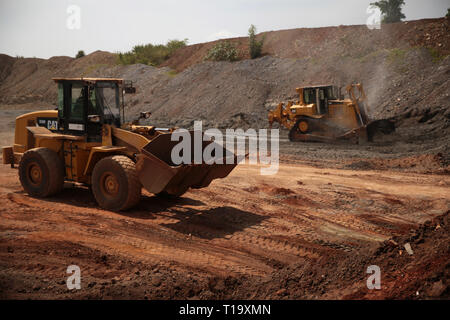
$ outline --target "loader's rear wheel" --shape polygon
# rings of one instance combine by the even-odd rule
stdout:
[[[59,157],[57,153],[47,148],[37,148],[28,150],[24,153],[19,164],[19,178],[24,189],[29,195],[39,197],[47,197],[55,194],[61,191],[64,185],[64,169],[63,162]]]
[[[107,157],[99,161],[94,168],[92,176],[92,190],[98,204],[105,209],[117,211],[126,210],[136,205],[139,201],[142,187],[137,175],[134,162],[126,156],[117,156]]]

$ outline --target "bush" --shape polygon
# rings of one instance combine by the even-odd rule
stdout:
[[[169,56],[171,55],[177,50],[181,48],[186,46],[188,42],[188,39],[180,40],[174,39],[176,40],[169,40],[166,45],[167,48],[169,52]]]
[[[262,54],[262,50],[264,39],[264,38],[259,41],[256,38],[256,27],[253,25],[251,25],[248,31],[249,41],[249,52],[251,59],[259,58]]]
[[[219,61],[228,61],[232,62],[238,60],[238,51],[235,45],[235,44],[225,41],[224,42],[220,42],[213,46],[208,52],[205,58],[205,60]]]
[[[446,18],[450,19],[450,9],[449,7],[446,15]]]
[[[81,58],[85,56],[85,52],[83,50],[79,50],[75,57],[76,59]]]
[[[177,50],[187,45],[188,39],[182,40],[172,40],[168,41],[165,45],[159,44],[161,45],[146,44],[148,45],[138,45],[134,46],[132,50],[128,52],[118,54],[118,63],[126,65],[139,63],[148,65],[157,66],[161,64],[168,59]]]

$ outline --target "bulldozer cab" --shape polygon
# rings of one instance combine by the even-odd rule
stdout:
[[[328,101],[336,99],[336,89],[332,86],[315,86],[313,87],[308,87],[302,88],[303,92],[303,100],[304,104],[308,105],[312,104],[316,104],[317,108],[317,114],[322,115],[327,114],[328,110]]]
[[[120,128],[121,122],[120,108],[123,79],[80,78],[70,79],[64,78],[54,80],[58,85],[58,131],[68,134],[75,135],[86,135],[89,142],[101,142],[101,132],[103,124],[109,124]]]

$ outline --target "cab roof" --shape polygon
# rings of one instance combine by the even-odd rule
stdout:
[[[332,87],[335,85],[329,84],[325,85],[312,85],[299,87],[304,89],[315,88],[321,88],[328,87]]]
[[[56,82],[65,82],[65,81],[69,82],[76,81],[80,81],[92,83],[103,82],[112,82],[116,83],[121,84],[125,81],[124,80],[120,78],[85,78],[81,77],[79,78],[51,78]]]

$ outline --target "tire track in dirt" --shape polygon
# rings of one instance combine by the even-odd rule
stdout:
[[[385,179],[381,173],[379,181],[375,172],[353,175],[347,171],[329,169],[325,170],[303,166],[281,166],[278,174],[270,179],[260,176],[257,167],[243,165],[238,167],[227,179],[216,181],[207,189],[189,191],[183,198],[172,202],[143,193],[141,204],[136,209],[121,213],[110,212],[96,208],[93,198],[85,188],[66,189],[60,196],[47,199],[32,199],[22,192],[15,176],[3,166],[0,171],[9,173],[2,178],[17,182],[10,188],[0,189],[0,219],[1,239],[13,245],[15,238],[32,243],[74,243],[116,257],[151,267],[156,266],[167,271],[185,274],[193,271],[205,277],[216,276],[267,276],[281,267],[297,263],[311,263],[325,256],[348,252],[357,253],[371,244],[378,243],[394,235],[407,233],[410,228],[450,207],[450,192],[436,183],[443,177],[424,175],[411,176],[395,173],[391,179]],[[42,257],[41,267],[30,260],[28,272],[42,271],[42,267],[54,270],[55,257]],[[426,194],[421,193],[425,185],[429,189]],[[364,180],[370,175],[370,186]]]
[[[244,274],[259,275],[266,274],[272,270],[258,260],[252,261],[247,256],[243,256],[238,252],[233,252],[232,249],[221,248],[226,253],[218,252],[207,245],[203,241],[180,245],[180,239],[174,243],[162,237],[158,237],[158,232],[151,232],[153,239],[136,238],[131,233],[115,235],[111,232],[106,232],[100,233],[93,229],[86,229],[82,232],[83,229],[73,225],[74,223],[83,225],[82,220],[78,217],[64,216],[66,210],[56,213],[61,215],[63,220],[72,223],[59,228],[60,234],[45,232],[45,238],[38,232],[31,235],[28,240],[36,239],[36,237],[41,240],[68,239],[69,233],[71,241],[75,242],[79,239],[83,239],[81,243],[94,249],[103,249],[107,248],[117,254],[144,261],[151,264],[158,263],[167,268],[171,265],[164,261],[169,261],[185,268],[193,267],[199,269],[206,266],[221,266],[219,267],[209,267],[215,273],[222,273],[230,271],[236,274]],[[46,204],[39,200],[32,201],[26,197],[15,195],[9,195],[9,200],[26,208],[30,208],[33,201],[34,209],[40,208],[44,208]],[[157,223],[162,224],[173,221],[170,217],[158,216]],[[44,218],[48,223],[55,218],[48,214]],[[248,265],[241,266],[243,260],[247,260]],[[169,242],[168,246],[162,243]],[[88,231],[95,231],[91,233]]]

